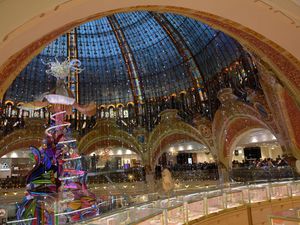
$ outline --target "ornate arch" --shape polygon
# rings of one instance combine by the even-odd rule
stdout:
[[[240,138],[240,136],[253,130],[258,129],[265,129],[270,130],[270,129],[266,124],[262,123],[258,120],[247,115],[245,116],[237,116],[230,121],[227,125],[223,134],[223,141],[221,141],[220,146],[222,156],[220,156],[221,161],[223,161],[226,166],[227,166],[231,165],[231,161],[233,152],[233,148],[237,143]]]
[[[177,110],[166,110],[161,113],[161,121],[159,125],[155,127],[155,128],[150,135],[148,143],[148,149],[150,157],[149,161],[152,168],[154,168],[155,164],[159,157],[162,153],[162,150],[168,143],[180,140],[192,140],[198,142],[207,146],[209,150],[213,153],[210,145],[197,129],[190,125],[182,121],[177,115]]]
[[[220,161],[222,161],[224,165],[229,166],[229,159],[232,153],[231,149],[235,142],[236,144],[237,137],[241,134],[250,130],[260,128],[269,130],[276,135],[275,128],[272,123],[262,120],[261,114],[257,110],[250,106],[242,102],[237,100],[235,96],[232,93],[232,89],[227,88],[220,91],[219,96],[218,96],[220,100],[222,105],[217,111],[214,118],[212,128],[216,148],[219,152],[218,153]]]
[[[14,150],[20,149],[23,148],[29,148],[30,146],[34,146],[39,147],[41,144],[44,137],[43,120],[35,119],[30,119],[26,122],[31,125],[23,129],[19,129],[7,135],[2,139],[0,141],[0,158],[4,155]]]
[[[0,158],[4,155],[15,150],[21,149],[25,149],[25,148],[29,149],[30,145],[31,146],[39,147],[41,144],[42,138],[34,137],[21,137],[14,141],[7,144],[8,145],[2,146],[1,144],[0,148],[1,148],[0,154]]]
[[[228,159],[228,166],[231,167],[232,167],[232,163],[233,153],[234,148],[242,138],[248,135],[252,132],[258,130],[264,129],[268,130],[268,129],[258,125],[259,126],[255,126],[255,125],[251,127],[247,127],[246,129],[242,129],[240,133],[237,134],[231,144],[230,144],[228,152],[229,152]]]
[[[130,148],[135,152],[141,156],[142,160],[144,160],[143,149],[135,137],[120,129],[116,125],[114,120],[102,119],[104,120],[98,120],[96,125],[94,129],[81,138],[78,147],[80,153],[88,154],[95,150],[98,146],[118,145],[123,146]]]

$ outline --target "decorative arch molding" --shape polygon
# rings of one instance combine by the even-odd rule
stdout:
[[[98,120],[94,129],[81,138],[78,147],[80,153],[88,154],[94,151],[97,146],[98,148],[101,144],[105,146],[114,144],[116,145],[125,146],[131,149],[141,156],[144,161],[143,147],[139,143],[135,137],[122,130],[118,128],[114,120],[106,119],[102,120]]]
[[[299,151],[300,147],[300,135],[299,137],[300,131],[300,106],[296,105],[292,98],[286,90],[283,90],[283,93],[281,93],[284,107],[282,109],[284,115],[286,119],[287,127],[290,134],[289,138],[290,138],[295,147],[292,148],[294,155],[295,156],[300,157]]]
[[[220,144],[220,149],[223,149],[219,152],[223,155],[220,156],[221,161],[227,166],[231,165],[232,152],[233,148],[236,144],[239,139],[239,135],[250,132],[251,130],[258,129],[265,129],[270,130],[269,127],[262,123],[248,116],[243,116],[245,117],[237,117],[233,119],[228,123],[222,136],[223,136],[223,141],[220,141],[219,146]]]
[[[32,119],[27,119],[26,124],[30,124],[30,125],[22,129],[18,129],[7,135],[2,139],[0,141],[0,158],[11,151],[22,148],[29,148],[29,146],[34,146],[38,147],[40,146],[45,135],[44,131],[45,131],[43,126],[44,124],[44,120],[40,119],[34,119],[30,118]]]
[[[150,157],[149,162],[152,169],[154,168],[156,163],[164,148],[166,146],[170,143],[174,143],[174,141],[183,140],[192,140],[200,143],[206,146],[214,156],[214,152],[211,146],[198,130],[190,125],[182,121],[177,114],[177,110],[166,110],[161,113],[161,121],[159,125],[155,127],[155,128],[152,132],[149,137],[148,146],[149,155]]]
[[[39,147],[41,145],[42,139],[43,138],[33,137],[21,137],[16,140],[12,142],[11,142],[3,147],[4,146],[0,146],[1,149],[0,154],[0,158],[4,155],[15,150],[22,149],[29,149],[30,145],[31,146]]]
[[[248,135],[253,132],[257,130],[265,129],[267,129],[259,126],[260,125],[256,126],[255,125],[251,127],[247,127],[241,130],[240,133],[238,133],[230,144],[229,147],[228,154],[229,152],[228,159],[228,165],[231,169],[232,165],[233,151],[235,146],[239,143],[240,140]]]
[[[118,137],[110,135],[106,135],[102,136],[98,136],[92,139],[89,143],[85,145],[84,149],[80,149],[80,153],[87,155],[93,152],[98,148],[112,147],[113,146],[130,148],[133,151],[138,154],[141,154],[141,152],[134,147],[129,141],[125,139],[121,139]]]
[[[300,102],[300,82],[299,75],[300,71],[299,54],[295,50],[298,46],[290,44],[296,42],[284,40],[299,37],[299,31],[292,20],[287,23],[286,19],[277,14],[269,12],[272,8],[257,5],[257,1],[243,1],[243,5],[239,7],[240,2],[234,0],[226,1],[226,7],[222,10],[212,5],[211,1],[202,0],[202,5],[200,2],[186,1],[180,1],[178,2],[162,0],[158,6],[156,1],[149,1],[148,5],[139,5],[140,1],[134,1],[130,2],[126,1],[116,4],[111,1],[104,1],[86,0],[79,3],[79,1],[67,1],[59,2],[48,5],[44,11],[34,15],[31,19],[25,20],[23,24],[8,33],[6,33],[0,43],[2,51],[2,58],[0,58],[0,99],[14,79],[32,58],[40,52],[43,47],[58,36],[75,27],[85,22],[114,13],[141,10],[152,10],[162,12],[171,12],[184,15],[201,21],[232,36],[253,51],[261,58],[269,64],[277,73],[278,77],[292,95],[296,101]],[[252,21],[250,16],[243,16],[253,12],[257,14],[262,22],[268,21],[275,26],[265,25],[263,29]],[[239,14],[232,14],[229,5],[236,9],[240,10]],[[296,58],[286,50],[274,42],[279,40],[280,45],[293,52]],[[277,33],[281,26],[284,30],[288,30],[289,36],[284,32]],[[123,8],[116,8],[117,5]],[[265,34],[269,39],[262,35]],[[78,11],[82,13],[73,13]],[[245,11],[244,15],[241,11]],[[264,30],[268,30],[267,34]]]
[[[157,142],[155,142],[153,147],[150,150],[150,156],[151,154],[150,162],[151,168],[154,169],[155,165],[156,165],[159,158],[165,150],[169,143],[174,143],[181,140],[190,141],[194,141],[202,144],[207,146],[211,153],[212,152],[210,147],[201,139],[197,138],[194,134],[193,137],[190,132],[186,132],[178,129],[179,130],[173,130],[169,133],[165,135],[163,135],[157,139]]]
[[[297,135],[298,134],[297,129],[293,129],[299,126],[299,119],[300,105],[295,102],[289,92],[285,89],[280,81],[276,77],[273,70],[267,65],[263,64],[259,62],[256,62],[257,67],[259,68],[261,72],[259,77],[260,81],[264,94],[266,102],[272,115],[274,128],[277,135],[278,140],[281,144],[282,149],[288,156],[293,157],[300,158],[300,140]]]
[[[272,123],[262,120],[259,112],[252,107],[240,101],[238,101],[236,96],[232,92],[231,88],[227,88],[219,91],[218,97],[221,102],[221,107],[217,111],[214,118],[212,126],[212,130],[215,142],[216,149],[218,149],[218,153],[220,161],[222,161],[224,165],[229,166],[230,162],[229,161],[231,153],[231,149],[239,135],[250,130],[259,128],[264,129],[270,130],[276,136],[275,128]]]
[[[208,119],[203,117],[199,115],[198,115],[194,117],[193,121],[193,125],[200,133],[202,137],[209,145],[209,146],[214,158],[217,159],[218,159],[218,153],[214,145],[214,137],[212,133],[212,121],[208,120]]]

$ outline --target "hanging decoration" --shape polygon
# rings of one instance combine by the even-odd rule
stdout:
[[[76,109],[83,114],[90,116],[94,115],[96,112],[96,103],[91,103],[87,105],[81,105],[76,102],[72,92],[67,86],[65,80],[68,75],[71,71],[76,71],[78,74],[84,70],[79,68],[81,62],[77,59],[69,61],[68,59],[60,63],[56,60],[53,62],[46,62],[48,63],[42,62],[46,65],[50,67],[46,72],[46,73],[51,75],[57,78],[56,85],[54,89],[41,95],[37,101],[22,104],[19,108],[24,109],[30,109],[34,110],[38,108],[49,107],[51,112],[57,112],[57,108],[59,104],[59,108],[65,110],[67,115],[72,115],[72,108]]]

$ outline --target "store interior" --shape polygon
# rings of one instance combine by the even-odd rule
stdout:
[[[228,0],[227,7],[223,2],[218,10],[211,2],[204,0],[202,5],[198,2],[186,1],[176,4],[168,1],[142,6],[134,1],[124,1],[118,6],[89,0],[81,2],[56,0],[41,4],[39,9],[23,10],[12,24],[4,18],[12,18],[3,9],[11,9],[19,13],[21,4],[0,2],[3,18],[0,23],[0,73],[0,224],[22,225],[97,224],[101,225],[126,224],[196,224],[295,225],[300,223],[299,209],[300,205],[300,85],[299,46],[295,43],[299,34],[299,21],[300,4],[293,0],[282,0],[287,4],[281,4],[275,1],[246,1],[238,6],[235,0]],[[243,14],[248,10],[261,21],[261,25]],[[27,0],[34,5],[34,0]]]

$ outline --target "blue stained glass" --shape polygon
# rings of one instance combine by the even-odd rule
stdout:
[[[55,59],[60,60],[64,60],[67,56],[67,39],[66,35],[63,35],[45,47],[40,54],[33,58],[31,62],[27,65],[17,77],[12,84],[5,94],[5,98],[13,100],[17,102],[23,102],[32,101],[36,99],[43,93],[49,91],[54,88],[55,84],[55,78],[45,73],[46,67],[43,62],[55,61]]]
[[[139,79],[146,98],[163,96],[191,88],[193,85],[188,67],[190,64],[185,62],[182,53],[172,38],[147,10],[136,12],[114,14],[129,47],[130,54],[132,54]],[[78,58],[82,63],[83,71],[79,75],[79,94],[80,104],[95,101],[99,104],[103,104],[133,101],[133,93],[138,90],[131,90],[130,78],[128,70],[128,66],[125,62],[123,54],[115,33],[106,16],[99,19],[85,23],[75,28]],[[165,17],[181,38],[186,47],[192,53],[192,59],[198,66],[204,77],[212,77],[240,57],[242,50],[240,44],[227,35],[212,28],[207,25],[193,19],[183,16],[164,12]],[[17,101],[31,101],[44,92],[51,90],[55,84],[55,78],[44,73],[46,69],[42,61],[52,61],[56,58],[61,61],[68,57],[68,46],[67,35],[64,34],[45,47],[23,70],[6,92],[6,99]]]

